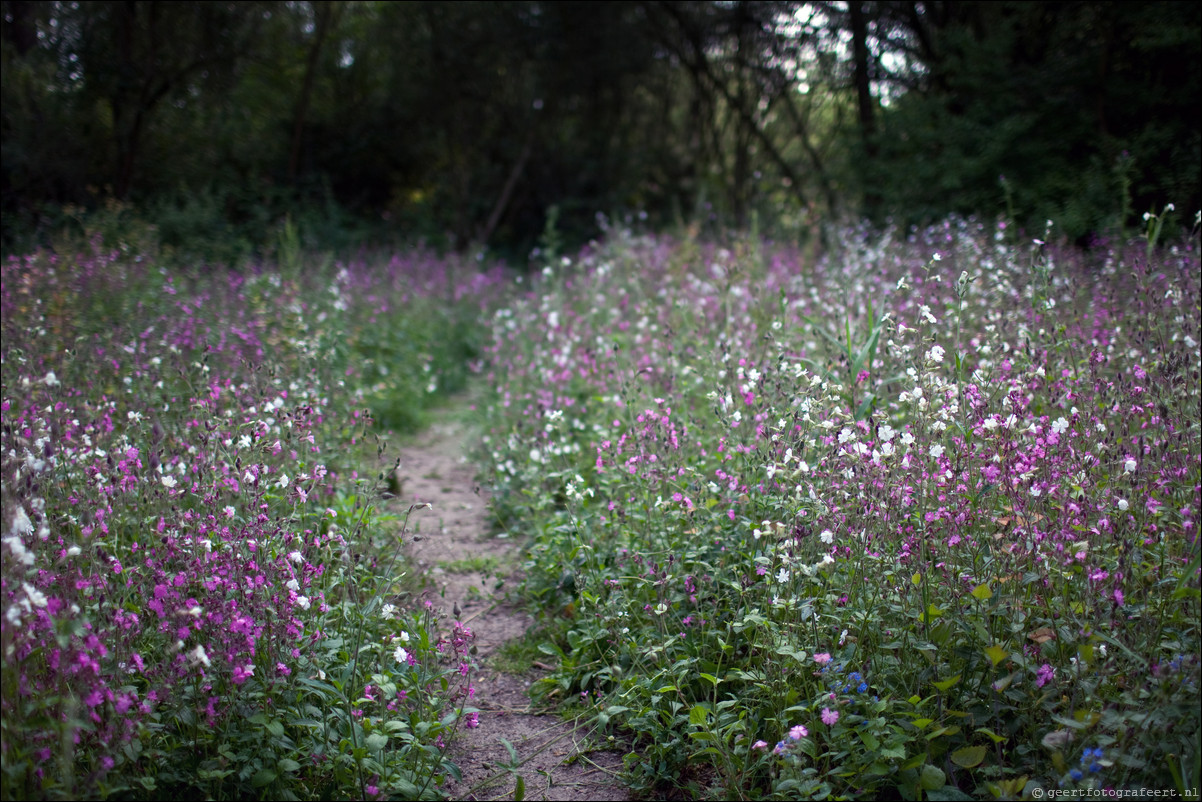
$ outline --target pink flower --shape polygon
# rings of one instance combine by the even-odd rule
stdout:
[[[768,745],[764,740],[758,740],[750,747],[754,750],[762,750],[766,749]]]
[[[802,725],[797,725],[789,730],[789,737],[794,740],[799,740],[804,737],[808,736],[808,729]]]
[[[838,720],[840,714],[836,711],[834,711],[829,708],[824,708],[821,714],[821,719],[823,723],[829,726],[833,726]]]
[[[818,653],[812,656],[816,663],[820,665],[826,665],[831,661],[832,657],[829,653]]]
[[[1055,670],[1051,665],[1045,663],[1038,669],[1036,682],[1037,687],[1041,688],[1053,679]]]

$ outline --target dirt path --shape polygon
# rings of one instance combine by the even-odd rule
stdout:
[[[498,651],[506,642],[522,640],[535,620],[505,600],[505,591],[516,582],[506,581],[519,564],[518,548],[506,540],[486,536],[490,532],[487,494],[474,482],[474,469],[464,457],[467,428],[447,414],[401,451],[399,500],[405,507],[416,502],[430,502],[432,509],[415,513],[409,524],[422,539],[409,545],[409,558],[417,573],[427,578],[424,593],[448,614],[472,628],[477,649],[476,706],[481,710],[478,729],[462,729],[450,752],[463,774],[462,782],[450,782],[445,790],[453,800],[514,799],[518,777],[523,783],[525,800],[628,800],[630,796],[618,776],[622,766],[621,753],[598,748],[606,741],[583,723],[574,724],[555,715],[532,710],[527,690],[543,671],[536,665],[514,667],[512,657],[505,662],[510,674],[497,669]],[[513,745],[519,765],[511,771],[513,760],[502,739]]]

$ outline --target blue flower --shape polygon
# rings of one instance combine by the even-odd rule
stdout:
[[[1070,775],[1074,781],[1080,781],[1084,776],[1082,772],[1078,769],[1071,769]]]

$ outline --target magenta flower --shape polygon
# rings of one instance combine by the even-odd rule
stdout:
[[[821,719],[823,723],[829,726],[833,726],[838,720],[840,714],[836,711],[834,711],[829,708],[824,708],[821,714]]]
[[[1049,664],[1045,663],[1038,669],[1036,682],[1037,687],[1041,688],[1053,679],[1056,670]]]

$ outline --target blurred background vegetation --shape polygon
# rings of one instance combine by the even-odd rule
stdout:
[[[338,251],[423,243],[439,249],[493,253],[522,265],[538,244],[580,245],[616,219],[655,228],[682,226],[704,233],[753,228],[782,239],[810,239],[851,218],[913,225],[954,213],[1006,218],[1041,233],[1046,218],[1082,244],[1135,232],[1143,212],[1173,201],[1186,228],[1201,205],[1202,143],[1199,132],[1202,12],[1194,3],[1064,2],[266,2],[13,2],[3,2],[3,249],[9,254],[82,232],[219,264],[272,255],[286,224],[298,230],[306,246]]]

